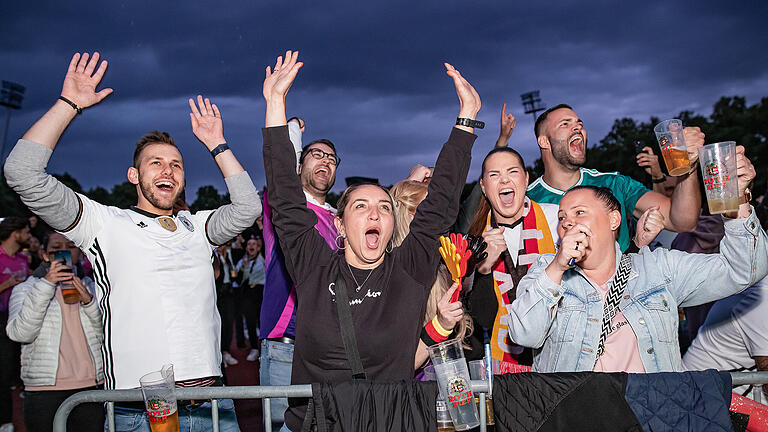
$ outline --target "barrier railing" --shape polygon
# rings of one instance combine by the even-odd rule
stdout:
[[[271,421],[269,407],[269,398],[300,397],[312,397],[311,385],[292,385],[290,386],[247,386],[180,388],[175,389],[176,399],[195,400],[211,400],[213,431],[218,432],[218,399],[265,399],[264,420],[266,432],[271,432]],[[76,406],[85,403],[107,402],[107,423],[109,432],[115,432],[114,419],[114,402],[132,402],[143,401],[141,390],[92,390],[77,393],[71,396],[62,403],[55,414],[53,428],[53,432],[66,432],[67,418]],[[768,384],[768,372],[731,372],[733,386],[749,384]],[[488,381],[471,381],[470,385],[473,392],[477,393],[479,397],[479,413],[486,413],[486,400],[485,395],[489,390]],[[480,432],[486,432],[486,419],[485,415],[480,415]]]

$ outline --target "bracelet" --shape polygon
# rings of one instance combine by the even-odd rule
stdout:
[[[484,128],[485,124],[484,122],[471,119],[467,118],[463,118],[459,117],[456,121],[456,125],[464,126],[469,127],[480,129]]]
[[[652,183],[657,184],[663,183],[666,181],[667,177],[666,175],[662,173],[662,177],[658,179],[652,178]]]
[[[744,191],[744,194],[739,197],[739,204],[747,204],[751,202],[752,200],[752,196],[751,189],[747,187]]]
[[[213,158],[214,158],[219,154],[224,152],[230,149],[226,143],[223,143],[218,145],[213,149],[210,152]]]
[[[76,110],[77,114],[82,114],[82,109],[80,108],[72,101],[63,96],[59,96],[58,100],[61,100],[69,105],[74,109]]]

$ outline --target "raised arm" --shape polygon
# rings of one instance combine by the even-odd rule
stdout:
[[[412,263],[411,273],[427,286],[431,285],[439,257],[438,250],[438,237],[446,233],[454,222],[458,212],[460,197],[471,160],[471,149],[476,137],[473,133],[474,129],[466,126],[454,126],[448,141],[443,147],[438,157],[425,200],[419,205],[413,220],[410,225],[410,232],[397,251],[401,254],[409,254],[404,261],[405,264]],[[452,66],[446,63],[446,73],[453,79],[460,102],[460,117],[474,120],[481,107],[480,97],[466,79]],[[423,266],[424,255],[433,260],[435,265]]]
[[[220,147],[227,144],[223,134],[223,121],[219,108],[208,99],[198,95],[196,105],[194,99],[189,99],[190,117],[193,133],[205,146],[210,153],[216,148],[215,160],[225,179],[230,196],[231,204],[220,207],[212,213],[206,225],[206,233],[210,242],[215,245],[223,244],[252,225],[261,212],[262,208],[258,193],[250,178],[232,152],[228,147]]]
[[[686,127],[684,132],[689,158],[694,166],[689,174],[680,176],[671,199],[657,192],[648,192],[637,201],[633,214],[638,218],[649,208],[658,207],[665,220],[665,229],[676,232],[689,232],[695,230],[701,206],[701,196],[697,171],[694,164],[698,159],[698,149],[704,145],[704,135],[698,127]]]
[[[61,97],[71,102],[75,107],[60,99],[27,131],[6,160],[4,172],[8,183],[21,198],[24,203],[54,229],[64,231],[74,226],[79,217],[82,206],[76,194],[45,171],[49,159],[61,135],[80,110],[93,106],[112,93],[112,89],[95,90],[107,69],[107,61],[102,61],[96,70],[100,55],[96,53],[89,59],[89,53],[77,54],[72,57],[62,88]]]
[[[679,265],[678,251],[657,250],[665,260],[670,273],[674,275],[673,284],[678,301],[683,306],[693,306],[722,298],[741,291],[761,280],[768,274],[768,238],[761,226],[752,207],[746,200],[742,200],[735,219],[724,217],[725,236],[721,242],[719,254],[689,254],[682,259],[688,261],[687,265]],[[737,180],[740,193],[751,183],[757,173],[741,147],[737,157]]]
[[[506,103],[504,103],[502,107],[501,113],[500,126],[500,133],[495,145],[497,147],[504,147],[508,146],[509,140],[516,126],[516,120],[513,114],[506,112]]]
[[[286,95],[303,63],[297,61],[299,52],[286,51],[284,62],[282,56],[278,58],[273,70],[267,66],[263,90],[266,106],[263,151],[267,189],[267,200],[272,210],[272,221],[286,258],[286,267],[293,281],[299,287],[308,273],[301,269],[310,266],[320,265],[330,259],[331,254],[326,242],[314,227],[317,222],[317,215],[307,208],[306,201],[299,177],[296,173],[296,155],[293,149],[286,124],[285,105]]]

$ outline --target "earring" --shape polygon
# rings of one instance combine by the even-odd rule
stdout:
[[[384,250],[388,253],[391,253],[393,251],[393,247],[391,241]]]
[[[345,250],[344,237],[340,235],[342,234],[338,234],[334,240],[334,243],[338,250]],[[341,239],[341,245],[339,245],[339,239]]]

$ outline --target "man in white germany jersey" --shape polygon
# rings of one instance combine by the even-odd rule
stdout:
[[[18,142],[6,162],[4,171],[8,182],[32,211],[86,252],[94,267],[99,306],[103,314],[105,381],[106,389],[137,388],[142,375],[159,369],[168,362],[174,365],[177,386],[221,385],[220,318],[216,308],[212,255],[214,245],[222,244],[251,225],[262,212],[258,194],[248,175],[225,144],[221,117],[217,106],[198,95],[197,105],[190,99],[192,131],[212,154],[225,179],[233,203],[211,211],[173,213],[173,203],[184,190],[185,181],[182,156],[168,133],[153,131],[137,142],[133,165],[128,169],[127,180],[136,185],[138,204],[128,209],[104,206],[74,192],[45,172],[45,167],[63,131],[81,110],[98,103],[111,93],[111,89],[95,90],[106,70],[106,60],[99,65],[98,54],[74,54],[65,79],[60,98],[46,114],[34,124]],[[191,430],[185,424],[195,424],[194,430],[210,430],[210,417],[210,405],[179,400],[179,418],[182,430]],[[117,430],[150,430],[140,403],[115,405]],[[231,400],[220,403],[221,431],[238,431],[237,422]],[[145,423],[138,428],[136,418]]]

